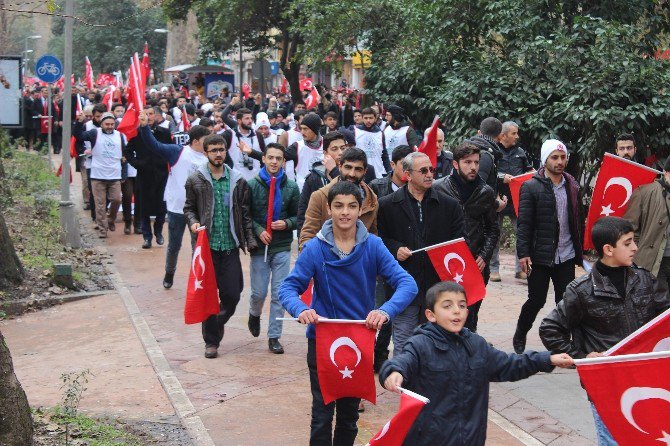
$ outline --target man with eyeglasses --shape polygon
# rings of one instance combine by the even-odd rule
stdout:
[[[513,339],[513,346],[516,353],[521,354],[525,349],[527,332],[531,329],[537,315],[545,304],[550,280],[554,285],[555,300],[557,304],[562,300],[566,287],[575,277],[575,265],[582,265],[582,243],[583,223],[579,185],[573,177],[564,171],[568,161],[567,147],[559,140],[551,139],[544,142],[541,148],[541,168],[533,177],[521,186],[516,247],[521,268],[528,277],[528,299],[522,307]]]
[[[226,143],[222,135],[212,134],[204,137],[202,147],[208,162],[199,165],[194,172],[190,174],[185,184],[185,201],[183,211],[191,232],[195,234],[201,226],[205,227],[208,235],[220,303],[220,313],[211,316],[202,323],[202,332],[205,343],[205,358],[215,358],[218,354],[218,348],[223,337],[225,324],[235,312],[243,287],[243,277],[239,249],[254,251],[258,246],[253,230],[250,207],[250,189],[242,174],[224,164],[227,153]]]
[[[457,200],[433,189],[435,169],[427,155],[420,152],[412,152],[402,160],[407,184],[391,194],[380,199],[377,222],[379,235],[400,264],[415,280],[419,290],[413,302],[393,320],[394,356],[401,352],[406,341],[425,316],[425,292],[440,279],[425,251],[413,253],[414,250],[462,237],[464,233],[463,212]]]

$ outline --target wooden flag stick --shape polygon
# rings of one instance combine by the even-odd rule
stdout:
[[[348,323],[361,324],[365,324],[366,320],[359,320],[337,319],[331,319],[320,317],[317,322],[338,323]],[[274,320],[281,321],[298,321],[298,318],[286,317],[281,317]]]

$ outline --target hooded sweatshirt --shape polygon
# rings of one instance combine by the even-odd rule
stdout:
[[[365,319],[370,311],[375,308],[375,296],[376,276],[382,276],[395,291],[392,297],[379,308],[392,319],[406,308],[413,300],[418,290],[413,278],[401,267],[385,246],[379,237],[369,233],[363,223],[358,219],[356,229],[356,242],[351,252],[347,255],[339,251],[334,241],[332,220],[327,220],[315,238],[306,243],[291,272],[281,285],[278,297],[283,306],[293,317],[297,317],[301,312],[310,308],[301,301],[299,297],[307,288],[311,279],[314,279],[312,307],[320,317],[357,320]],[[314,326],[309,325],[307,329],[307,338],[315,338]]]

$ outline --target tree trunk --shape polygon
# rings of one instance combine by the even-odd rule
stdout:
[[[8,282],[18,283],[21,282],[24,276],[24,270],[16,253],[3,216],[0,210],[0,289],[4,288]]]
[[[29,404],[25,393],[15,374],[10,353],[3,336],[0,331],[0,445],[15,446],[28,446],[33,444],[33,423]]]
[[[298,33],[294,33],[292,37],[286,30],[283,33],[282,49],[280,61],[280,65],[283,73],[286,78],[289,85],[292,98],[294,104],[303,102],[302,97],[302,93],[300,90],[300,81],[299,77],[300,71],[300,63],[295,60],[295,56],[297,51],[297,47],[300,41],[300,37]]]

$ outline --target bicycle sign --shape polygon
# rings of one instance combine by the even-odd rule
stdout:
[[[52,55],[43,55],[36,61],[35,68],[37,76],[41,81],[48,83],[54,83],[62,77],[63,69],[61,61],[56,57]]]

